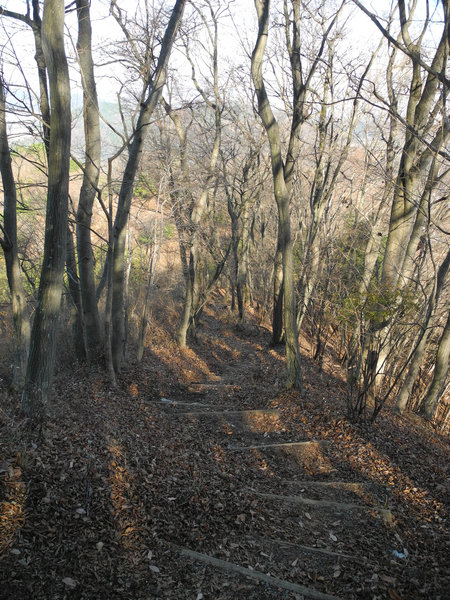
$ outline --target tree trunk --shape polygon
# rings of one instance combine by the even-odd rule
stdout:
[[[450,266],[450,251],[448,251],[446,256],[438,270],[433,288],[428,301],[427,309],[416,346],[413,352],[409,369],[396,404],[395,411],[400,414],[404,412],[421,364],[426,348],[428,338],[430,333],[429,324],[439,300]]]
[[[426,204],[436,183],[436,164],[434,159],[447,138],[449,133],[449,121],[444,117],[430,144],[423,144],[423,140],[432,135],[436,115],[444,112],[447,89],[439,90],[439,78],[435,75],[444,70],[448,52],[449,16],[448,3],[443,3],[445,22],[441,38],[431,62],[431,70],[423,71],[420,57],[423,33],[416,44],[411,41],[409,30],[413,18],[414,6],[407,17],[404,3],[399,3],[399,17],[403,44],[412,62],[412,72],[406,114],[404,121],[406,125],[401,157],[394,188],[386,250],[384,255],[381,278],[382,293],[386,293],[388,306],[382,298],[379,305],[382,313],[386,308],[392,314],[400,304],[401,292],[408,285],[418,240],[423,233],[427,211]],[[387,322],[381,318],[381,323],[372,322],[369,332],[371,339],[367,342],[373,352],[378,352],[378,362],[373,386],[380,386],[384,378],[385,369],[394,343],[391,332],[395,330],[393,326],[395,319],[390,317]],[[384,347],[377,346],[375,337],[385,340]],[[391,102],[391,110],[396,114],[397,106]],[[419,190],[425,179],[424,190]],[[390,97],[394,93],[390,89]]]
[[[286,181],[290,179],[295,154],[293,136],[291,135],[286,165],[283,164],[281,153],[281,141],[279,127],[271,108],[265,87],[262,69],[263,58],[267,41],[270,0],[255,0],[259,26],[257,40],[252,55],[252,62],[251,69],[258,102],[258,112],[268,137],[270,148],[274,193],[278,210],[278,243],[282,258],[283,278],[283,311],[285,334],[287,370],[286,387],[302,391],[302,381],[296,312],[296,301],[294,284],[293,261],[293,248],[290,225],[290,196]],[[295,106],[293,120],[298,119],[298,107]],[[297,133],[297,129],[294,122],[291,129]]]
[[[154,243],[149,261],[145,293],[144,300],[144,304],[139,326],[137,358],[138,362],[141,362],[143,356],[145,343],[145,338],[148,322],[148,317],[150,305],[150,300],[151,288],[153,284],[155,268],[159,251],[159,241],[157,238],[157,232],[156,221],[155,219],[154,238]],[[158,211],[158,207],[157,205],[156,215]]]
[[[85,342],[83,317],[81,300],[80,281],[78,276],[75,251],[73,236],[72,232],[69,226],[67,228],[67,241],[66,268],[69,290],[72,303],[71,317],[72,323],[72,337],[76,356],[79,361],[84,361],[86,358],[86,347]]]
[[[439,345],[436,358],[433,380],[429,389],[423,401],[422,410],[427,419],[431,420],[433,418],[437,408],[439,400],[445,388],[448,374],[450,351],[450,313],[447,320]]]
[[[76,218],[77,228],[77,250],[81,297],[86,344],[86,353],[89,364],[93,365],[101,362],[104,356],[104,350],[96,294],[94,270],[94,258],[91,237],[91,226],[93,206],[95,200],[100,170],[101,147],[98,103],[91,46],[92,35],[90,15],[90,0],[76,0],[78,23],[78,34],[77,47],[83,91],[83,106],[85,145],[85,155],[83,180],[80,192]]]
[[[64,45],[64,0],[45,0],[42,27],[42,40],[45,59],[49,76],[51,100],[50,143],[47,204],[44,251],[37,306],[33,324],[25,385],[22,396],[22,408],[36,426],[42,421],[46,404],[50,396],[54,368],[56,345],[56,337],[60,307],[66,251],[66,244],[71,127],[70,88],[68,68]]]
[[[125,340],[123,303],[124,299],[125,267],[125,247],[126,229],[131,205],[134,183],[143,148],[143,144],[148,131],[152,115],[161,97],[162,91],[166,81],[167,67],[170,54],[182,16],[186,0],[177,0],[174,7],[161,44],[161,49],[155,74],[152,80],[148,82],[148,91],[145,101],[142,102],[133,139],[129,147],[129,154],[122,181],[114,227],[114,235],[112,275],[113,279],[112,288],[112,337],[111,344],[113,365],[116,373],[120,372],[122,364],[124,340]]]
[[[4,253],[9,288],[11,296],[14,337],[14,354],[12,388],[20,388],[24,383],[30,335],[30,325],[27,313],[25,293],[23,287],[18,253],[17,238],[17,199],[14,175],[12,169],[10,152],[7,134],[5,104],[5,93],[3,81],[0,77],[0,168],[3,185],[4,202],[3,221],[4,238],[0,240]]]
[[[283,344],[283,267],[281,245],[281,229],[278,222],[278,228],[277,245],[274,260],[273,300],[272,327],[272,344],[275,345]]]

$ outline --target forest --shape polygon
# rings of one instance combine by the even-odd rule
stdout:
[[[445,0],[0,0],[0,600],[19,599],[250,599],[443,599],[449,597],[450,333],[449,73],[450,5]]]

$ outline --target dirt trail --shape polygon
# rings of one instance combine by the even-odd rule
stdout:
[[[307,398],[282,391],[283,363],[281,349],[270,349],[267,331],[250,322],[241,332],[229,324],[218,309],[210,309],[193,349],[181,351],[170,341],[154,343],[145,356],[145,363],[126,372],[115,392],[100,377],[62,374],[43,442],[24,448],[19,431],[1,441],[4,469],[1,473],[2,560],[0,564],[0,598],[155,599],[229,600],[244,597],[250,600],[316,598],[422,598],[445,599],[450,591],[446,562],[448,541],[445,477],[450,461],[447,440],[387,412],[373,428],[346,422],[342,400],[343,383],[330,361],[322,373],[305,356],[304,365]],[[16,407],[4,401],[2,416],[3,431],[18,425]]]

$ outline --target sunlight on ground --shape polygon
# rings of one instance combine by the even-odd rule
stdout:
[[[278,361],[284,365],[285,364],[285,360],[283,356],[281,356],[278,352],[273,349],[268,349],[267,352],[267,354]]]
[[[225,420],[222,424],[222,431],[228,435],[234,435],[235,432],[234,431],[233,427],[226,421]]]
[[[139,505],[139,500],[134,491],[134,478],[125,465],[126,461],[122,447],[112,438],[107,448],[111,455],[109,463],[109,477],[111,488],[111,492],[110,496],[113,508],[113,514],[116,524],[117,532],[122,548],[129,553],[130,558],[132,561],[136,551],[141,549],[143,544],[143,535],[145,531],[144,525],[145,521],[143,511]]]
[[[250,413],[243,416],[247,431],[254,433],[262,433],[280,431],[285,430],[280,421],[279,415],[255,414],[250,414]]]
[[[3,480],[2,484],[3,492],[7,499],[0,503],[0,557],[12,546],[17,535],[25,521],[25,485],[21,478],[22,473],[19,467],[14,468],[8,464],[4,463],[5,467],[1,470],[0,474]]]
[[[137,398],[139,396],[139,392],[138,387],[136,383],[131,383],[128,388],[128,390],[130,394],[133,398]]]
[[[170,348],[161,346],[159,347],[156,346],[151,348],[152,353],[183,383],[189,383],[196,382],[200,380],[213,378],[215,375],[209,368],[206,362],[201,359],[192,349],[188,348],[180,349],[177,345],[172,352]]]
[[[376,449],[371,443],[366,443],[361,449],[356,456],[353,455],[349,457],[349,461],[352,467],[355,471],[359,471],[366,477],[368,476],[367,469],[367,464],[371,465],[370,472],[370,476],[373,481],[377,481],[384,485],[388,485],[392,490],[397,499],[407,503],[410,509],[425,520],[430,521],[430,517],[425,516],[432,506],[436,516],[438,511],[443,508],[443,504],[430,496],[429,492],[425,489],[418,487],[411,478],[394,463],[390,457]],[[366,464],[366,469],[360,468]]]
[[[252,449],[251,452],[255,461],[255,465],[267,475],[271,477],[275,477],[275,473],[270,467],[268,463],[260,451],[256,449]]]
[[[212,452],[212,456],[214,460],[218,463],[223,463],[227,462],[227,456],[225,451],[221,445],[217,444],[213,447]]]

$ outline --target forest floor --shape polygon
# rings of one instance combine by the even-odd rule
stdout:
[[[239,330],[217,293],[214,305],[206,310],[197,339],[190,349],[180,350],[173,340],[174,315],[154,314],[148,346],[141,364],[130,364],[113,390],[101,374],[88,374],[80,367],[60,368],[55,380],[55,395],[41,440],[26,444],[18,401],[0,390],[0,599],[178,600],[262,600],[314,598],[369,599],[450,599],[449,477],[450,440],[411,416],[397,417],[387,408],[374,425],[354,424],[345,417],[345,385],[339,365],[327,354],[321,371],[310,359],[306,339],[303,343],[306,398],[282,390],[284,363],[282,348],[270,348],[270,333],[251,319]]]

